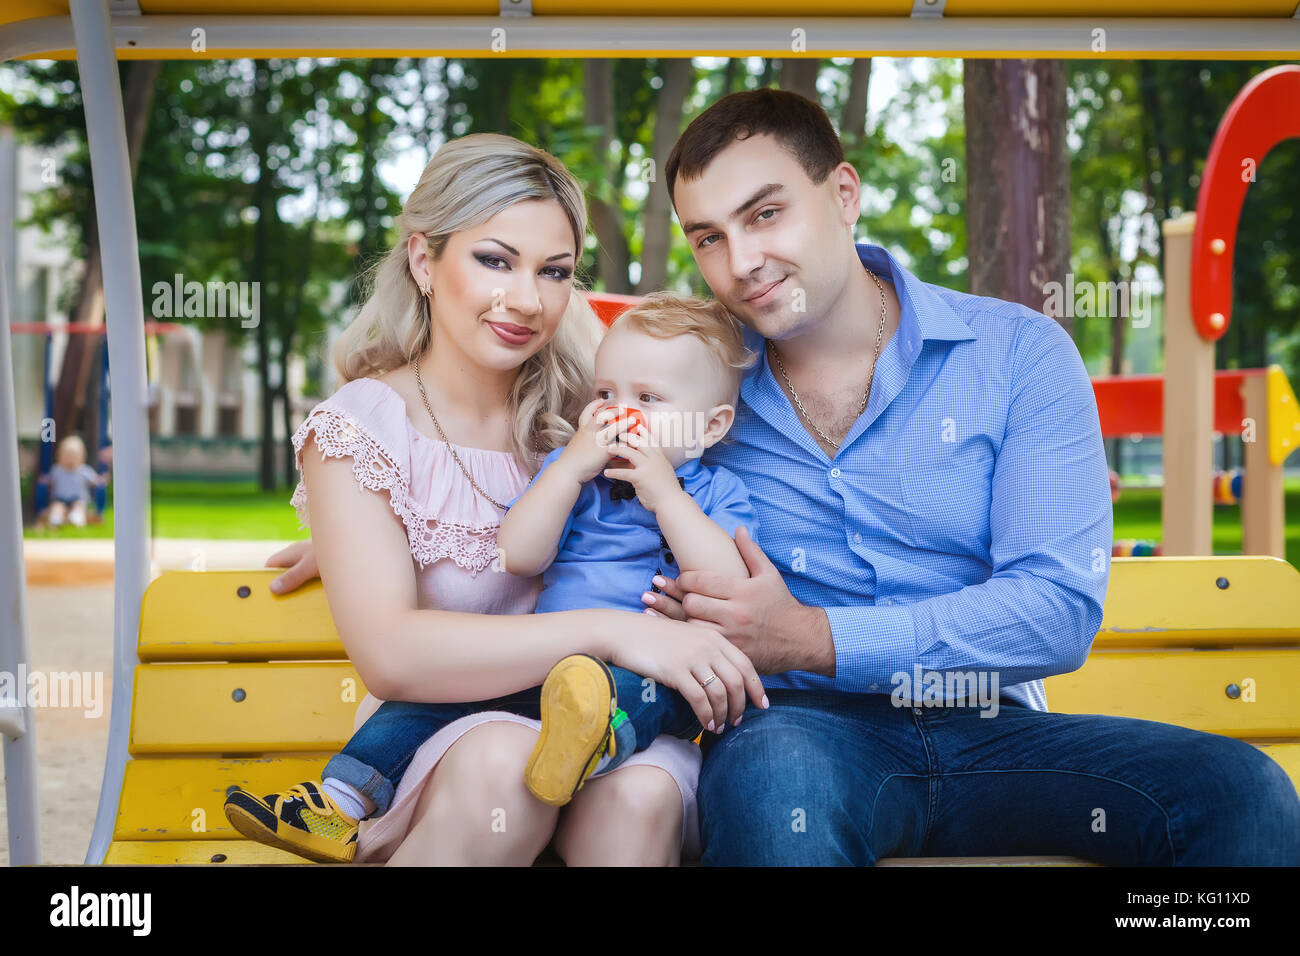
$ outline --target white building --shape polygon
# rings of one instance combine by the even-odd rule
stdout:
[[[256,364],[256,343],[251,329],[234,335],[186,326],[178,332],[147,339],[150,391],[151,468],[154,476],[212,474],[256,476],[260,433],[260,393]],[[30,215],[33,196],[56,180],[60,154],[18,143],[12,128],[0,126],[0,254],[4,255],[10,322],[67,325],[68,313],[59,305],[75,293],[84,265],[70,256],[65,229],[48,236],[37,226],[17,227],[18,222]],[[23,474],[32,474],[45,417],[44,372],[46,335],[18,334],[12,336],[16,408]],[[299,422],[321,396],[301,394],[309,372],[306,362],[295,355],[288,366],[293,423]],[[319,352],[321,390],[327,395],[336,385],[327,355],[337,328]],[[55,332],[51,337],[51,375],[58,376],[69,335]],[[273,433],[278,440],[287,440],[279,411],[273,417]],[[145,288],[143,302],[148,310],[154,298]],[[340,299],[347,284],[337,283]]]

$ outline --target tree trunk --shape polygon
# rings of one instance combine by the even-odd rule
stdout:
[[[1159,91],[1159,79],[1155,73],[1156,65],[1146,60],[1138,60],[1138,83],[1142,112],[1144,155],[1147,165],[1147,174],[1144,182],[1148,188],[1148,193],[1154,205],[1153,212],[1156,246],[1156,263],[1159,268],[1164,269],[1164,241],[1162,224],[1170,208],[1170,174],[1167,139],[1163,123],[1163,114]],[[1156,165],[1154,170],[1150,169],[1152,147],[1156,154]],[[1158,172],[1160,176],[1154,177],[1153,172]]]
[[[588,200],[590,222],[597,239],[597,269],[608,293],[627,294],[631,292],[629,273],[630,251],[623,230],[623,216],[616,203],[591,194]],[[606,58],[588,58],[584,62],[585,119],[587,125],[599,128],[603,132],[595,146],[597,165],[602,169],[600,180],[609,183],[615,178],[608,159],[610,143],[615,127],[613,95],[613,61]]]
[[[820,97],[816,87],[816,81],[822,60],[815,58],[787,58],[783,61],[779,84],[782,89],[799,94],[815,103],[820,103]]]
[[[1106,214],[1101,194],[1097,193],[1094,214],[1096,222],[1100,255],[1105,266],[1109,282],[1117,286],[1123,278],[1120,271],[1117,251],[1114,247],[1109,230],[1109,219]],[[1111,341],[1109,371],[1112,376],[1122,374],[1128,312],[1123,306],[1123,300],[1118,300],[1116,314],[1111,317]],[[1111,464],[1117,473],[1122,473],[1123,438],[1117,437],[1108,440]]]
[[[53,412],[56,439],[75,432],[84,420],[86,395],[98,352],[94,336],[75,334],[69,336],[53,400]],[[130,171],[134,181],[147,128],[157,80],[162,66],[162,61],[140,60],[125,66],[126,78],[123,105]],[[104,303],[101,256],[94,201],[87,205],[83,233],[87,246],[86,266],[69,320],[75,324],[98,325],[104,322]],[[98,451],[98,437],[87,433],[85,437],[91,463]]]
[[[361,179],[359,184],[356,214],[362,228],[357,255],[354,261],[353,280],[349,289],[349,303],[360,307],[363,298],[362,275],[378,247],[380,239],[379,214],[375,207],[376,179],[376,150],[374,114],[375,102],[378,95],[375,60],[368,60],[365,73],[368,79],[364,89],[361,131],[358,138],[361,155]]]
[[[288,380],[289,365],[295,330],[299,328],[305,300],[305,292],[310,276],[316,228],[321,212],[322,185],[318,177],[316,189],[316,205],[312,217],[308,222],[300,260],[294,299],[283,328],[280,357],[281,376],[280,381],[283,423],[285,439],[282,446],[284,454],[283,472],[286,485],[292,488],[296,483],[296,456],[293,448],[292,437],[295,426]]]
[[[638,295],[663,288],[666,282],[667,266],[671,237],[671,204],[664,184],[658,174],[680,132],[685,102],[696,73],[689,57],[661,60],[663,82],[657,101],[651,152],[657,178],[648,184],[649,190],[641,219],[644,229],[641,260],[641,273],[636,288]]]
[[[1063,61],[1035,60],[966,60],[964,64],[969,268],[969,292],[1021,303],[1039,311],[1044,308],[1048,282],[1065,283],[1069,266],[1070,232],[1069,166],[1066,145],[1066,75]],[[1068,307],[1057,320],[1073,334],[1073,324]]]
[[[849,69],[849,87],[844,106],[840,124],[840,134],[846,145],[860,140],[865,137],[870,74],[872,62],[871,57],[854,59]]]
[[[254,227],[252,250],[251,281],[261,283],[257,288],[265,288],[267,251],[269,247],[269,220],[275,213],[271,187],[273,173],[268,166],[269,140],[267,104],[269,100],[270,70],[266,60],[255,61],[255,75],[252,113],[249,119],[250,145],[258,163],[258,178],[253,189],[253,198],[258,214]],[[274,460],[273,412],[274,392],[270,382],[269,323],[264,319],[257,324],[256,334],[260,403],[260,432],[259,479],[262,490],[274,490],[276,486],[276,472]]]

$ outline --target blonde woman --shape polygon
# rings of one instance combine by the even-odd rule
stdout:
[[[744,711],[746,692],[763,695],[752,663],[712,628],[609,608],[531,615],[540,581],[504,573],[494,542],[505,504],[523,491],[546,453],[566,443],[591,391],[591,361],[602,328],[573,278],[587,226],[582,190],[559,160],[516,139],[477,133],[445,144],[431,160],[399,216],[400,240],[373,273],[371,295],[336,347],[335,362],[346,384],[313,411],[294,436],[303,478],[292,500],[312,529],[311,545],[337,630],[370,695],[357,710],[358,728],[382,701],[443,702],[496,699],[538,686],[559,658],[587,653],[677,689],[709,670],[721,676],[698,715],[705,725],[717,714],[734,723]],[[693,743],[666,736],[588,784],[561,810],[530,795],[521,774],[538,738],[538,721],[492,710],[462,718],[432,736],[412,755],[383,814],[361,822],[356,841],[355,861],[400,864],[530,864],[551,840],[568,865],[673,864],[699,850],[694,791],[701,757]],[[245,806],[269,826],[328,827],[339,807],[327,792],[301,786]],[[342,788],[367,811],[376,804],[365,780]]]

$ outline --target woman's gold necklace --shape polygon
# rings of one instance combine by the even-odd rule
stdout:
[[[473,487],[484,498],[500,510],[505,511],[507,507],[489,496],[478,484],[466,468],[446,436],[431,407],[420,373],[416,359],[412,357],[410,365],[415,374],[419,391],[424,404],[438,432],[460,469]]]
[[[866,389],[858,410],[859,415],[865,410],[874,378],[874,373],[880,353],[886,316],[886,298],[883,284],[870,270],[866,270],[880,290],[882,308],[880,324],[876,339],[873,360]],[[771,354],[797,407],[809,424],[823,440],[834,448],[838,449],[839,443],[831,440],[817,425],[804,407],[792,383],[777,354],[773,340],[769,339],[767,343]]]

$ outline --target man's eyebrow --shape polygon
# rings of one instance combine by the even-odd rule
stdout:
[[[489,237],[486,241],[494,242],[501,246],[513,255],[517,256],[521,255],[518,251],[501,240]],[[561,259],[574,257],[572,253],[564,252],[566,253],[557,254],[550,257],[545,261],[549,262]]]
[[[741,216],[750,208],[776,193],[783,191],[785,187],[780,183],[770,183],[761,187],[743,203],[734,210],[728,218],[735,219]],[[683,224],[683,232],[687,235],[702,230],[716,228],[710,220]]]

